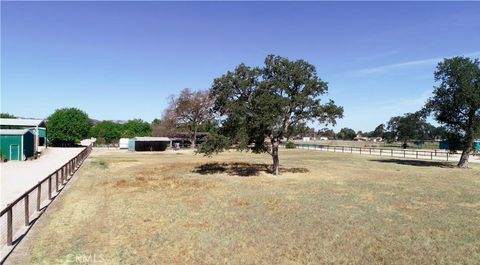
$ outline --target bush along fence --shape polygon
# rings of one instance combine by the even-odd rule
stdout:
[[[91,152],[92,146],[90,145],[84,149],[76,156],[63,165],[15,200],[4,208],[0,213],[0,242],[1,256],[0,261],[3,261],[6,257],[5,253],[9,253],[13,247],[24,235],[28,230],[31,224],[63,189],[71,178]]]
[[[325,145],[313,144],[295,144],[294,148],[306,149],[324,151],[347,153],[351,153],[368,155],[385,156],[401,158],[412,158],[419,159],[436,160],[449,161],[451,158],[451,154],[445,151],[435,150],[430,151],[424,150],[398,149],[377,148],[369,147],[362,147],[340,146]]]

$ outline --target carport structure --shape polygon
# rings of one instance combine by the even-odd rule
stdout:
[[[170,147],[171,145],[171,141],[169,138],[165,137],[134,137],[136,138],[131,138],[129,141],[129,145],[128,150],[133,152],[138,151],[165,151],[169,145]]]
[[[39,146],[47,147],[47,129],[46,125],[45,120],[39,119],[22,119],[0,118],[0,127],[3,129],[28,129],[34,134],[35,138],[35,152],[39,152]]]

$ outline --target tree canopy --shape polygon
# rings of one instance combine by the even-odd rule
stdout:
[[[121,136],[123,127],[121,124],[110,121],[101,121],[94,125],[90,130],[90,136],[93,137],[97,138],[97,143],[102,142],[106,142],[104,143],[110,144],[118,141]]]
[[[53,114],[49,116],[47,120],[48,134],[48,138],[52,145],[57,146],[72,146],[74,145],[83,139],[87,138],[92,124],[91,120],[85,112],[79,109],[75,108],[64,108],[60,109],[57,109]]]
[[[338,139],[345,140],[353,140],[356,136],[356,131],[350,128],[343,128],[336,134],[336,138]]]
[[[218,136],[211,137],[201,147],[199,151],[208,155],[220,151],[233,144],[240,150],[251,150],[255,152],[267,152],[273,157],[273,174],[279,175],[279,157],[278,150],[281,139],[289,137],[296,127],[309,122],[329,123],[335,124],[337,119],[343,117],[343,108],[338,106],[331,100],[321,104],[321,97],[328,92],[328,84],[318,77],[314,66],[303,60],[292,61],[279,56],[270,55],[265,58],[265,65],[261,68],[248,66],[241,64],[233,71],[229,71],[221,77],[215,79],[211,88],[210,92],[214,100],[214,112],[221,117],[221,126]]]
[[[386,129],[385,124],[381,123],[383,124],[378,125],[371,134],[372,137],[381,137],[383,138],[386,131]]]
[[[180,93],[178,96],[172,96],[169,105],[164,114],[164,119],[167,123],[166,125],[174,124],[175,128],[179,130],[188,132],[190,136],[191,147],[194,148],[196,143],[198,129],[204,128],[213,122],[213,115],[210,110],[213,106],[213,102],[209,95],[209,92],[200,90],[196,91],[192,91],[191,89],[185,88]],[[168,128],[168,126],[164,126],[164,128]]]
[[[439,85],[434,87],[433,95],[426,104],[425,109],[428,113],[433,113],[434,118],[440,123],[444,125],[451,141],[457,143],[456,146],[462,149],[462,154],[458,164],[459,167],[466,167],[468,163],[468,159],[473,150],[473,144],[476,137],[480,137],[480,60],[463,57],[454,57],[439,63],[434,74],[435,80]]]
[[[429,124],[426,121],[426,117],[420,111],[415,113],[407,113],[402,116],[398,116],[392,117],[388,123],[387,127],[394,135],[398,140],[402,141],[406,144],[409,140],[418,139],[425,139],[425,136],[428,135]]]
[[[152,134],[152,129],[149,123],[140,119],[131,119],[133,120],[128,120],[126,123],[122,124],[122,128],[121,137],[126,138],[130,138],[140,136],[151,136]]]
[[[8,113],[0,113],[0,118],[15,118],[17,117],[13,115]]]

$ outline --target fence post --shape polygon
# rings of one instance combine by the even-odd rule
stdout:
[[[13,242],[13,221],[12,212],[12,208],[11,206],[7,212],[7,246],[12,246]]]
[[[25,215],[25,226],[29,226],[29,196],[27,193],[24,199],[24,201],[25,207],[24,205]]]
[[[55,174],[56,178],[56,191],[58,194],[59,189],[58,191],[59,184],[58,186],[58,180],[59,182],[58,176],[59,170],[57,170]]]
[[[41,183],[38,184],[37,193],[37,211],[40,211],[41,199]]]
[[[50,201],[52,198],[52,175],[50,175],[48,181],[48,197]]]
[[[434,153],[430,152],[431,156],[431,160],[433,160],[433,154]]]
[[[372,150],[372,148],[369,148],[369,153],[371,156]]]
[[[404,159],[406,156],[406,150],[404,150]]]
[[[66,166],[62,166],[61,171],[60,178],[62,186],[64,182],[64,167]]]
[[[447,151],[446,155],[447,153],[447,162],[449,158],[449,153]]]
[[[336,146],[334,146],[334,152],[336,152]]]
[[[342,146],[342,154],[344,151],[344,146]]]
[[[380,156],[382,156],[382,149],[378,149],[380,150]]]
[[[351,151],[352,154],[353,152],[353,147],[350,147]]]
[[[418,159],[418,151],[416,151],[416,159]]]

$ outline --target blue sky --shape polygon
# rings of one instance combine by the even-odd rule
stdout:
[[[366,131],[396,115],[418,110],[431,93],[434,84],[433,75],[436,65],[442,58],[460,55],[480,57],[480,3],[472,2],[337,2],[178,2],[7,2],[1,1],[1,111],[25,117],[46,117],[59,107],[73,106],[84,110],[94,119],[122,119],[140,118],[150,121],[160,116],[167,103],[168,96],[184,88],[208,89],[214,79],[242,62],[252,66],[261,65],[266,55],[275,54],[294,59],[305,59],[316,66],[319,76],[329,83],[329,96],[345,108],[345,118],[339,121],[335,130],[345,127]]]

